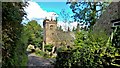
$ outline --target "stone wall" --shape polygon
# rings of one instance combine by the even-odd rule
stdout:
[[[43,24],[44,28],[44,37],[43,38],[44,42],[42,42],[46,44],[46,45],[50,44],[58,46],[64,43],[64,41],[66,45],[73,45],[74,44],[73,39],[74,41],[74,36],[75,36],[73,32],[67,31],[69,32],[65,32],[61,30],[58,30],[57,27],[57,22],[52,20],[44,20]]]
[[[120,2],[113,2],[107,7],[106,11],[104,11],[102,15],[101,15],[99,19],[96,23],[94,27],[94,30],[97,30],[98,27],[98,29],[102,29],[109,35],[110,35],[112,31],[111,26],[112,28],[112,24],[111,21],[116,19],[120,18]]]
[[[47,20],[42,23],[44,23],[43,27],[44,25],[44,43],[47,44],[54,44],[55,43],[53,38],[54,36],[55,31],[56,33],[57,26],[57,22],[54,20]]]

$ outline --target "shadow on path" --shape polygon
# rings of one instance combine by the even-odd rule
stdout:
[[[54,68],[54,65],[50,65],[52,64],[50,62],[54,60],[52,59],[45,59],[41,57],[37,56],[33,53],[29,54],[28,55],[28,67],[26,68]]]

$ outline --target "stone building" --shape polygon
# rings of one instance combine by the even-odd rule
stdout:
[[[73,45],[74,44],[73,40],[75,39],[74,33],[69,31],[67,32],[62,31],[58,29],[57,28],[57,20],[54,20],[50,19],[52,20],[46,19],[43,21],[44,34],[43,41],[43,43],[47,45],[50,44],[58,46],[56,45],[62,45],[64,43],[66,45]]]
[[[54,40],[53,39],[55,32],[57,28],[57,21],[50,19],[52,20],[47,19],[43,21],[44,33],[44,43],[47,44],[55,44]]]
[[[94,30],[97,30],[96,27],[99,29],[104,29],[104,30],[109,36],[111,34],[112,30],[111,28],[113,24],[112,25],[111,21],[116,19],[120,19],[120,1],[118,2],[112,2],[106,9],[100,17],[94,26],[95,27]]]

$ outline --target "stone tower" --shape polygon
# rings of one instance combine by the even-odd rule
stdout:
[[[43,43],[47,45],[48,44],[53,44],[54,46],[55,42],[53,38],[55,33],[57,29],[57,18],[56,20],[50,19],[52,20],[46,19],[43,21],[44,34],[43,41],[44,39]]]

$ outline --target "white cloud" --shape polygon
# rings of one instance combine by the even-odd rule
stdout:
[[[65,31],[67,28],[67,23],[61,22],[63,21],[58,21],[57,26],[59,26],[57,27],[62,26],[62,29]]]
[[[68,28],[69,26],[71,31],[72,30],[74,26],[76,29],[77,23],[78,22],[73,22],[69,24],[67,23],[65,23],[61,21],[59,21],[57,25],[60,26],[62,26],[62,28],[65,32]]]
[[[22,21],[26,23],[32,20],[36,20],[43,28],[43,21],[47,16],[47,19],[52,19],[50,18],[54,19],[59,16],[54,12],[48,12],[44,10],[40,7],[41,6],[36,3],[37,2],[30,1],[27,2],[29,3],[28,7],[24,8],[27,14],[27,18],[30,20],[26,20],[26,19]],[[68,29],[68,25],[72,31],[72,28],[77,26],[77,22],[69,23],[71,24],[65,23],[61,22],[63,21],[58,21],[58,26],[62,25],[60,26],[62,26],[63,30],[67,30]]]
[[[78,23],[79,22],[74,22],[70,23],[71,30],[74,26],[76,29],[76,27]]]
[[[27,18],[30,19],[34,17],[35,18],[44,18],[44,16],[47,12],[41,9],[39,5],[37,3],[29,1],[28,3],[29,3],[28,7],[26,8],[25,9],[26,13],[27,11]]]
[[[52,16],[56,16],[55,17],[58,15],[54,12],[48,12],[44,10],[35,2],[30,1],[27,3],[29,3],[28,7],[24,10],[27,12],[28,16],[26,16],[30,19],[34,17],[35,18],[37,18],[44,19],[45,17],[49,17],[48,18]]]
[[[28,7],[24,8],[24,10],[25,10],[27,14],[27,18],[31,21],[32,20],[37,20],[37,21],[42,27],[42,23],[45,18],[51,19],[52,18],[54,19],[59,16],[54,12],[48,12],[42,9],[36,2],[28,1],[29,4]],[[29,22],[27,20],[23,20],[23,22]]]

